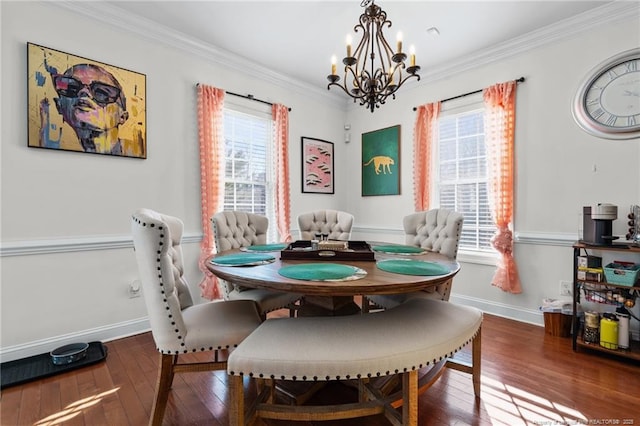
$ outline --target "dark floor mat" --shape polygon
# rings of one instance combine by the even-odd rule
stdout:
[[[7,387],[22,384],[34,380],[40,379],[62,373],[79,368],[97,363],[105,359],[107,355],[107,347],[100,342],[90,342],[85,358],[67,365],[57,365],[53,364],[50,353],[46,353],[12,361],[7,362],[0,364],[0,389]]]

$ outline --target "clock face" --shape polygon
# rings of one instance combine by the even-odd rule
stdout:
[[[614,56],[591,71],[579,90],[574,101],[574,117],[582,129],[596,136],[612,139],[628,139],[640,136],[640,49],[633,49]]]
[[[610,68],[601,74],[587,89],[585,99],[586,112],[593,120],[603,125],[615,128],[640,128],[640,59],[633,59]]]

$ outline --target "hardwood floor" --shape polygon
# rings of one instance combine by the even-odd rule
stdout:
[[[470,375],[448,369],[437,383],[420,397],[419,425],[558,425],[563,424],[640,425],[640,365],[629,360],[606,357],[583,350],[572,352],[570,339],[546,335],[543,328],[485,314],[482,342],[482,397],[478,402],[474,399]],[[23,425],[146,425],[150,414],[159,358],[150,333],[135,336],[106,343],[109,352],[105,362],[60,375],[3,390],[0,401],[0,424],[4,426]],[[176,374],[164,421],[164,425],[226,425],[228,421],[226,378],[225,372]],[[381,426],[390,424],[381,416],[360,419],[312,423],[300,422],[294,424],[304,426],[316,425],[337,426]],[[327,387],[316,396],[318,400],[350,397],[351,388],[336,384]],[[266,424],[281,426],[292,422],[274,422]],[[203,359],[203,354],[189,356]]]

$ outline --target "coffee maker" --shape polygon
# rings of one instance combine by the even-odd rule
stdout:
[[[612,235],[612,224],[613,220],[617,219],[617,206],[606,203],[599,203],[594,206],[583,206],[583,242],[592,245],[600,245],[604,246],[611,245],[612,241],[619,238]]]

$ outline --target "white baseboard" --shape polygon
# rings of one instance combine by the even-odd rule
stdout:
[[[70,343],[99,341],[106,342],[150,331],[149,319],[145,317],[106,326],[82,331],[77,333],[62,335],[18,345],[0,348],[0,362],[6,362],[49,352],[54,349]],[[452,302],[475,307],[486,313],[506,318],[539,326],[544,326],[544,318],[541,311],[516,307],[476,298],[452,293],[451,298]],[[640,340],[640,333],[633,331],[632,340]]]
[[[486,313],[497,316],[522,322],[544,327],[544,316],[542,311],[515,307],[511,305],[501,304],[494,302],[462,295],[457,295],[452,293],[450,297],[451,301],[459,304],[476,307]],[[640,341],[640,330],[631,330],[631,340]]]
[[[486,313],[518,321],[541,326],[544,326],[544,320],[543,313],[539,310],[516,307],[512,305],[502,304],[495,302],[477,298],[452,293],[450,297],[452,302],[475,307]]]
[[[56,336],[50,338],[29,342],[23,344],[0,348],[0,361],[4,363],[10,361],[49,352],[61,346],[72,343],[85,342],[87,343],[97,341],[105,342],[149,331],[151,328],[147,317],[137,319],[114,324],[108,326],[85,330],[75,333]]]

